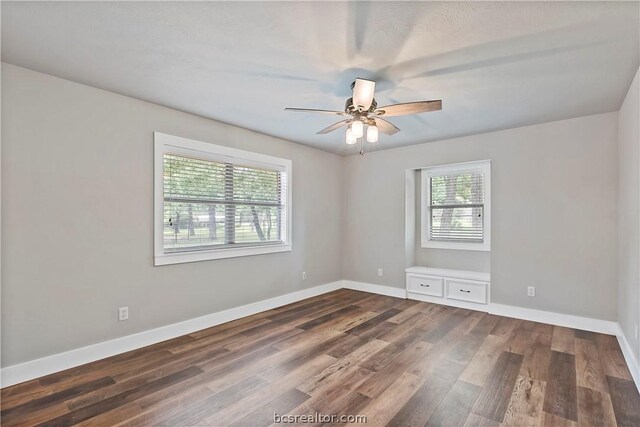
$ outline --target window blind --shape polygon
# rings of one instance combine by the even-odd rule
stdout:
[[[163,188],[164,211],[163,244],[166,252],[174,252],[212,249],[236,246],[265,245],[285,242],[286,238],[286,172],[278,169],[260,168],[238,164],[193,158],[165,153],[163,160],[164,165]]]
[[[429,179],[429,186],[430,202],[427,208],[430,222],[430,240],[435,241],[482,243],[484,239],[484,174],[476,169],[468,171],[458,171],[447,174],[432,175]]]

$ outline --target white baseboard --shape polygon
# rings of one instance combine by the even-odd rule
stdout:
[[[488,312],[492,314],[526,320],[566,327],[613,335],[617,335],[618,330],[618,326],[617,322],[571,315],[532,309],[522,307],[491,303]]]
[[[497,315],[566,327],[613,335],[617,335],[619,328],[616,322],[571,315],[526,308],[522,307],[492,303],[487,304],[467,303],[467,302],[435,297],[413,293],[408,293],[409,298],[426,302],[457,307],[486,312]]]
[[[631,373],[634,381],[638,390],[640,390],[640,365],[633,352],[628,340],[621,327],[618,324],[618,329],[617,338],[622,351],[623,355]]]
[[[7,367],[0,370],[0,385],[5,387],[64,370],[132,350],[204,329],[291,303],[339,289],[343,287],[342,280],[326,284],[253,303],[150,330],[103,342]]]
[[[379,294],[393,297],[402,298],[406,298],[406,290],[403,288],[399,288],[387,286],[353,281],[347,280],[342,280],[343,288]]]

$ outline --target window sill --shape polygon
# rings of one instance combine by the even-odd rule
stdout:
[[[256,255],[292,251],[292,243],[260,246],[249,246],[234,248],[229,248],[209,250],[193,252],[183,252],[163,254],[156,254],[154,258],[154,265],[156,266],[203,261]]]
[[[479,251],[490,252],[490,243],[484,243],[481,244],[477,243],[467,243],[447,242],[421,241],[421,247],[427,249],[441,249],[458,250]]]

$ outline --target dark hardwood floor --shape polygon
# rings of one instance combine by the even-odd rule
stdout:
[[[346,290],[340,290],[160,343],[1,390],[1,426],[28,425],[64,426],[71,425],[257,426],[274,424],[274,414],[315,414],[366,415],[367,425],[425,426],[640,426],[640,399],[615,337],[491,315],[473,311]]]

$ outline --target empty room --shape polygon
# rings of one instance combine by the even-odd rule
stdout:
[[[640,1],[373,2],[1,1],[0,420],[1,426],[239,426],[326,425],[486,427],[640,427]]]

